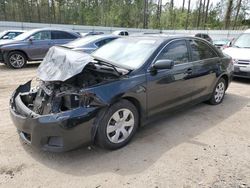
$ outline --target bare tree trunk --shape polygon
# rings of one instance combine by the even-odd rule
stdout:
[[[148,0],[144,0],[144,6],[143,21],[143,28],[148,28]]]
[[[56,17],[55,8],[55,4],[54,0],[51,0],[51,5],[53,18],[53,22],[55,23],[56,21]]]
[[[206,27],[208,14],[208,11],[210,0],[207,1],[207,2],[205,15],[204,24],[204,30]]]
[[[171,0],[170,3],[170,21],[171,27],[173,30],[174,24],[174,0]]]
[[[186,18],[185,30],[186,29],[187,31],[189,19],[190,9],[191,0],[189,0],[188,3],[188,10]]]
[[[36,0],[36,4],[38,17],[38,21],[40,24],[41,20],[41,16],[40,9],[39,0]]]
[[[200,24],[201,12],[202,0],[199,0],[199,4],[198,13],[197,22],[197,26],[196,24],[197,30],[199,28]]]
[[[3,8],[4,18],[5,22],[7,20],[6,7],[6,3],[5,5],[6,1],[4,0],[3,1]]]
[[[184,11],[185,5],[185,0],[183,0],[182,7],[182,13]]]
[[[50,5],[50,0],[48,0],[47,2],[47,6],[48,10],[47,8],[48,14],[48,18],[50,24],[51,22],[51,18],[50,14],[51,16]]]
[[[157,9],[157,28],[158,28],[162,29],[160,28],[161,26],[161,18],[162,4],[162,0],[158,0]]]
[[[203,0],[202,8],[201,21],[201,22],[204,28],[204,22],[205,14],[205,10],[206,0]]]
[[[238,17],[238,16],[240,9],[242,1],[243,0],[238,0],[237,9],[237,10],[234,22],[233,29],[234,30],[235,29]]]
[[[227,10],[226,13],[224,22],[225,22],[224,28],[227,29],[229,28],[230,24],[231,14],[232,12],[233,0],[228,0]]]

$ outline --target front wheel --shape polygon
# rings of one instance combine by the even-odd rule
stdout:
[[[209,101],[208,102],[213,105],[215,105],[219,104],[223,101],[226,89],[226,82],[224,78],[220,78],[215,87],[212,95]]]
[[[97,141],[100,146],[106,149],[112,149],[112,150],[120,148],[126,145],[131,140],[135,133],[138,127],[138,112],[136,108],[132,103],[127,100],[121,100],[110,107],[104,114],[101,119],[96,120],[99,124],[97,132]]]
[[[6,65],[7,63],[8,67],[16,69],[18,69],[22,68],[26,65],[27,61],[26,55],[24,53],[17,51],[13,51],[15,52],[10,52],[8,55]]]

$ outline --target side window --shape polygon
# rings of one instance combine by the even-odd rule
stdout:
[[[95,43],[96,46],[100,47],[110,42],[116,38],[108,38],[103,40],[102,40]]]
[[[129,35],[128,32],[124,32],[125,36],[128,36]]]
[[[105,40],[101,40],[97,42],[94,44],[98,47],[100,47],[106,44]]]
[[[52,31],[52,39],[76,39],[77,37],[69,33],[62,31]]]
[[[9,40],[10,39],[15,38],[19,33],[14,32],[9,32],[7,35]]]
[[[200,41],[196,40],[189,40],[191,48],[192,58],[193,61],[196,61],[206,59],[217,57],[218,57],[216,53],[206,44]]]
[[[51,38],[51,32],[49,31],[40,31],[42,32],[38,32],[33,35],[35,41],[36,40],[50,40]]]
[[[174,64],[179,64],[188,62],[189,57],[188,52],[187,46],[185,41],[184,40],[180,40],[180,41],[173,42],[164,48],[162,52],[159,55],[157,59],[157,60],[161,60],[166,59],[172,60],[176,63]]]

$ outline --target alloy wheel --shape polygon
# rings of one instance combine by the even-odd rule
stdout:
[[[25,60],[23,56],[19,54],[14,54],[10,56],[9,61],[11,65],[15,68],[19,68],[23,67],[24,63],[25,65]]]

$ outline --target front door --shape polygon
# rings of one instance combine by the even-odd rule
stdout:
[[[157,57],[155,61],[165,59],[173,60],[175,63],[174,67],[171,69],[162,70],[158,70],[153,74],[149,67],[147,74],[147,107],[149,116],[154,114],[182,104],[187,102],[192,99],[193,87],[192,75],[193,67],[192,63],[190,61],[189,54],[187,46],[187,42],[184,40],[175,40],[166,46]]]
[[[29,45],[28,56],[33,60],[39,60],[43,59],[50,47],[53,45],[51,39],[51,32],[49,31],[39,31],[32,36],[32,40],[30,42],[29,40]]]

